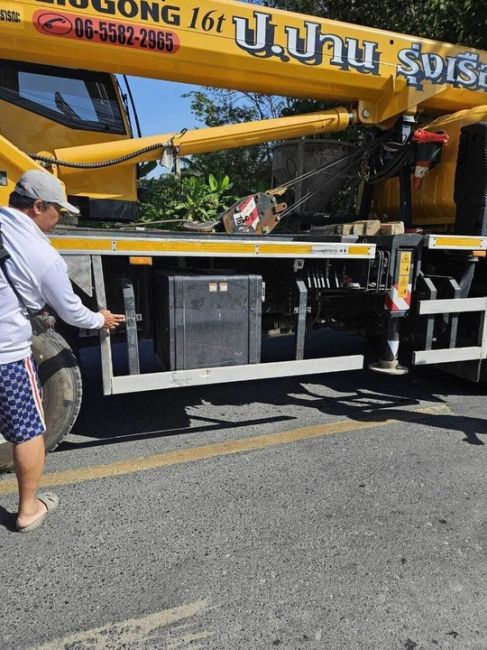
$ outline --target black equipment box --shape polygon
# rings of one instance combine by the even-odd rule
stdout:
[[[461,132],[455,182],[455,201],[457,206],[456,227],[456,232],[465,235],[487,235],[487,123],[481,122],[462,127]]]
[[[160,273],[156,275],[155,336],[155,345],[157,357],[167,371],[212,367],[242,365],[259,363],[261,354],[262,278],[256,275],[195,275],[180,273]]]

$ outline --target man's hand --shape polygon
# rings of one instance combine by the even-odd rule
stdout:
[[[107,330],[114,330],[122,323],[126,321],[125,315],[121,314],[113,314],[108,310],[104,309],[99,311],[103,316],[105,320],[104,327]]]

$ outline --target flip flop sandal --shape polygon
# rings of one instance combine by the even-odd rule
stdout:
[[[45,513],[40,516],[30,524],[24,527],[19,527],[17,524],[17,531],[21,533],[28,533],[34,531],[42,525],[48,514],[54,512],[57,508],[59,504],[59,500],[56,494],[51,492],[47,492],[38,494],[36,498],[40,501],[46,506],[47,510]]]

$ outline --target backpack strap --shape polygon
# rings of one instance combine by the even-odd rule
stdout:
[[[7,270],[6,265],[7,260],[11,257],[8,251],[4,247],[1,229],[1,223],[0,226],[0,268],[7,282],[10,286],[15,295],[30,317],[35,313],[28,308],[23,298],[17,288],[14,284]]]
[[[1,225],[0,227],[0,266],[3,266],[4,263],[10,256],[7,250],[4,248],[3,243],[1,228]]]

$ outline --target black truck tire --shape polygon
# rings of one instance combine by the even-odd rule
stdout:
[[[51,329],[34,335],[32,342],[32,354],[38,365],[43,394],[42,399],[46,424],[45,445],[48,452],[54,450],[71,430],[78,416],[82,399],[82,385],[81,374],[78,362],[69,345],[61,335]],[[11,445],[0,439],[0,472],[12,471],[13,467]]]

